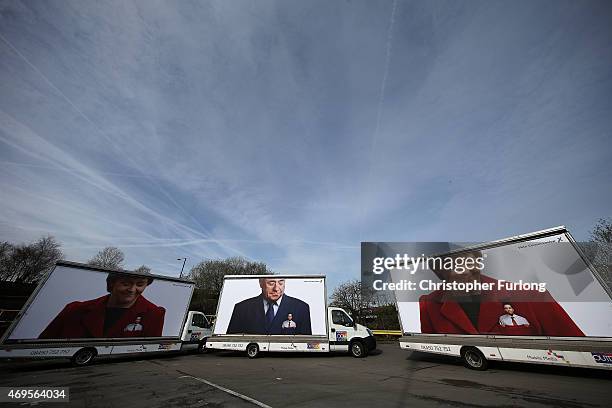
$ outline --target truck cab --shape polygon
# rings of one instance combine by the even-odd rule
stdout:
[[[212,335],[212,326],[206,317],[204,313],[196,311],[189,311],[183,329],[181,337],[182,345],[182,350],[192,349],[196,349],[199,351],[204,351],[206,344],[206,340]]]
[[[356,324],[352,318],[341,308],[335,307],[328,307],[328,323],[330,351],[335,351],[348,352],[355,357],[365,357],[368,353],[376,348],[376,341],[370,329],[360,324]]]

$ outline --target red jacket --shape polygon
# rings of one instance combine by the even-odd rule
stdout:
[[[133,306],[126,310],[124,314],[104,333],[104,326],[106,307],[109,295],[105,295],[99,298],[83,302],[77,301],[67,304],[40,335],[38,339],[67,339],[90,338],[113,338],[136,337],[161,337],[164,321],[165,309],[150,302],[140,294]],[[124,330],[131,324],[137,323],[142,326],[141,330]]]
[[[482,292],[477,328],[475,327],[462,308],[457,302],[445,295],[444,291],[440,290],[421,296],[419,300],[421,328],[421,333],[454,334],[491,334],[514,335],[551,336],[582,337],[585,335],[564,310],[552,297],[548,292],[541,293],[536,291],[521,291],[518,297],[516,292],[495,289]],[[499,319],[504,313],[503,302],[510,302],[516,314],[526,318],[531,325],[527,326],[499,326]],[[494,283],[497,289],[497,281],[482,275],[481,282]],[[512,301],[513,297],[523,299],[535,299],[531,302],[525,301]]]

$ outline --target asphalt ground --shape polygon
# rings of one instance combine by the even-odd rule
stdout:
[[[72,367],[64,360],[0,362],[0,386],[70,386],[70,403],[38,403],[49,407],[257,407],[318,407],[322,406],[355,407],[441,407],[513,407],[517,406],[570,408],[611,406],[612,372],[595,370],[511,363],[497,363],[486,372],[467,370],[454,358],[402,351],[396,343],[379,344],[379,349],[366,358],[358,359],[342,354],[275,353],[249,360],[243,353],[215,351],[204,354],[183,354],[140,358],[136,357],[101,360],[88,367]]]

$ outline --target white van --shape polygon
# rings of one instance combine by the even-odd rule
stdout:
[[[212,332],[211,326],[203,313],[195,311],[187,311],[194,287],[193,282],[166,276],[133,273],[129,271],[104,269],[74,262],[60,261],[38,286],[0,341],[0,358],[69,358],[76,365],[86,365],[99,356],[112,356],[134,354],[172,352],[184,350],[202,350]],[[103,330],[103,325],[113,326],[105,321],[106,306],[113,295],[114,287],[119,279],[130,282],[143,283],[144,287],[139,293],[132,307],[123,312],[124,323],[118,317],[119,330]],[[130,320],[129,312],[139,306],[142,311],[133,313],[135,318]],[[155,326],[149,332],[147,326]]]
[[[376,348],[376,341],[371,331],[364,326],[355,323],[351,317],[341,308],[326,306],[325,276],[285,275],[254,275],[252,276],[226,276],[219,301],[215,325],[212,336],[207,340],[206,347],[210,349],[245,351],[248,357],[254,358],[265,352],[348,352],[355,357],[363,357]]]
[[[457,297],[436,296],[438,291],[419,295],[396,291],[397,307],[403,335],[399,341],[400,349],[460,357],[468,369],[485,370],[489,361],[505,361],[604,369],[612,370],[612,297],[609,289],[565,227],[562,226],[469,247],[434,256],[442,258],[467,253],[483,254],[484,260],[480,281],[503,287],[503,296],[494,302],[480,302],[480,315],[475,319],[479,325],[473,326],[463,312]],[[413,279],[416,283],[433,275],[428,270],[415,273]],[[391,277],[395,273],[394,283],[408,275],[391,271]],[[482,322],[491,316],[489,325]],[[473,327],[487,328],[481,332]],[[484,300],[484,289],[479,296]]]

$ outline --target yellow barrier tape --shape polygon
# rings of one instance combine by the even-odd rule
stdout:
[[[385,335],[402,336],[402,332],[399,330],[372,330],[373,334],[376,335]]]

